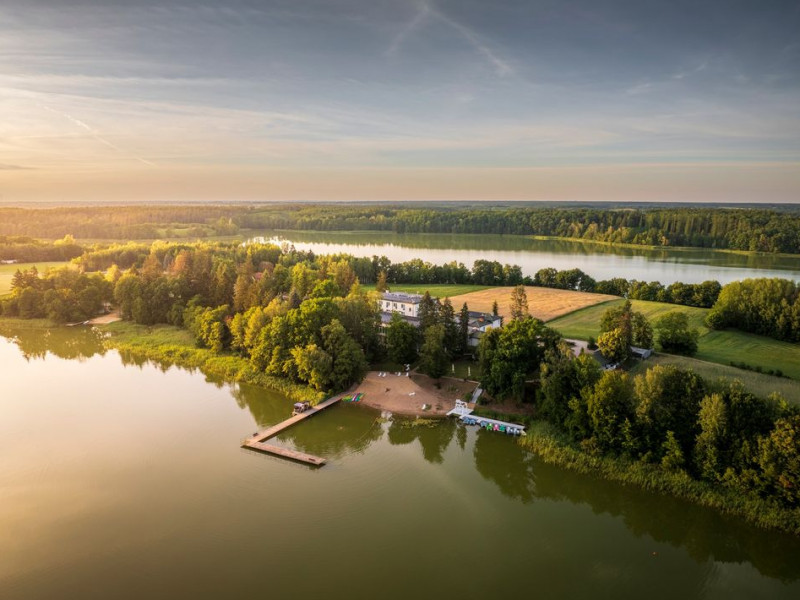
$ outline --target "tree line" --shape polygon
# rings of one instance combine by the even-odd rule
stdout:
[[[13,236],[30,236],[40,238],[57,239],[69,235],[84,239],[154,239],[162,237],[185,236],[195,238],[210,235],[231,235],[237,233],[239,228],[234,221],[235,216],[251,209],[234,205],[140,205],[124,206],[91,206],[44,208],[22,208],[0,207],[0,235]]]
[[[68,261],[81,256],[84,252],[84,248],[75,242],[74,238],[70,235],[52,243],[39,240],[26,236],[8,236],[0,235],[0,260],[20,262],[56,261]]]
[[[70,234],[83,238],[148,239],[177,236],[232,235],[243,229],[286,229],[331,231],[366,230],[405,233],[452,233],[537,235],[621,244],[669,247],[681,246],[766,252],[800,253],[800,215],[769,209],[678,208],[490,207],[446,207],[422,209],[395,206],[333,205],[200,205],[49,208],[45,209],[0,208],[0,235],[29,236],[55,239]]]
[[[112,300],[113,284],[101,274],[84,274],[68,267],[49,270],[45,275],[41,275],[35,266],[29,269],[17,270],[12,279],[12,296],[0,302],[0,315],[24,318],[48,318],[59,323],[84,321],[97,315],[105,304]]]
[[[775,278],[758,278],[733,282],[723,287],[716,302],[706,317],[706,324],[713,329],[722,329],[729,327],[790,342],[800,342],[800,285],[790,280]]]
[[[237,216],[236,220],[242,227],[329,231],[334,230],[372,230],[405,233],[460,233],[552,236],[573,239],[663,247],[682,246],[768,252],[800,253],[800,217],[794,214],[765,209],[682,208],[583,208],[561,207],[467,208],[412,209],[384,206],[345,206],[315,205],[254,210]]]
[[[542,268],[532,277],[522,275],[521,267],[482,259],[476,260],[471,269],[462,263],[455,261],[439,265],[418,259],[394,263],[384,256],[356,257],[346,254],[336,254],[335,258],[348,263],[362,284],[377,283],[382,276],[386,284],[471,284],[491,286],[508,286],[525,285],[617,295],[631,299],[646,300],[707,308],[713,305],[722,287],[719,282],[711,281],[695,284],[677,282],[666,286],[657,281],[647,282],[617,278],[597,281],[578,268],[562,270]],[[151,244],[129,243],[95,247],[87,250],[75,261],[84,271],[103,270],[115,264],[121,268],[127,268],[143,262],[154,248],[160,258],[183,250],[192,247],[193,243],[157,242]],[[266,260],[273,263],[290,261],[306,258],[314,260],[313,251],[299,252],[292,245],[286,244],[281,248],[274,246]],[[207,242],[206,247],[222,253],[229,247],[238,246],[240,258],[246,251],[244,246],[218,242]],[[264,244],[254,244],[253,247],[264,248]]]

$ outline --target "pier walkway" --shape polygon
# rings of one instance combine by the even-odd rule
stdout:
[[[248,438],[242,443],[242,447],[251,449],[316,466],[325,465],[325,459],[293,450],[265,443],[265,441],[303,420],[341,401],[341,396],[337,396],[324,401],[304,412],[293,416]]]

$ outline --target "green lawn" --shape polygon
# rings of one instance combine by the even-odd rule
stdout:
[[[60,267],[69,264],[68,262],[34,262],[26,263],[6,264],[0,265],[0,296],[11,292],[11,282],[14,274],[18,269],[23,270],[36,266],[40,274],[50,267]]]
[[[780,378],[694,358],[665,354],[657,354],[649,359],[637,363],[635,367],[629,371],[633,374],[639,374],[656,365],[673,365],[686,369],[691,369],[709,382],[717,381],[721,379],[730,381],[736,379],[740,380],[749,391],[761,397],[767,397],[773,392],[778,392],[789,401],[800,404],[800,382],[792,379]]]
[[[711,331],[703,325],[703,320],[708,309],[695,308],[663,303],[633,300],[632,305],[634,310],[641,312],[652,322],[666,312],[679,311],[688,313],[691,327],[696,327],[700,332],[699,349],[696,358],[727,366],[733,361],[768,370],[780,369],[788,377],[800,380],[800,346],[734,330],[720,331]],[[548,322],[549,326],[557,330],[566,337],[586,340],[590,337],[596,338],[599,334],[599,325],[602,314],[610,307],[622,304],[625,300],[617,300],[579,310]],[[748,372],[736,369],[740,373]]]
[[[491,286],[485,286],[466,284],[392,284],[389,291],[399,292],[424,294],[425,291],[429,291],[432,296],[443,298],[455,296],[488,289]],[[369,285],[364,285],[363,288],[369,290],[375,290],[375,284]]]
[[[794,344],[735,330],[713,331],[700,338],[699,348],[696,358],[727,364],[731,362],[742,362],[754,367],[760,367],[764,370],[780,370],[785,375],[794,379],[800,380],[800,344]]]

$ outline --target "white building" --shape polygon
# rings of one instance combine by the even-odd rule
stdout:
[[[384,292],[382,296],[381,305],[381,311],[385,313],[391,313],[396,312],[405,317],[410,317],[417,318],[419,315],[419,307],[422,300],[423,296],[418,294],[409,294],[398,292]]]

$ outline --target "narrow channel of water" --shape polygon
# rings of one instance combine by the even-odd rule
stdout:
[[[257,595],[276,598],[481,598],[525,594],[548,598],[800,598],[800,538],[758,530],[705,509],[543,465],[510,438],[445,421],[433,428],[408,428],[397,422],[379,422],[379,413],[359,405],[338,405],[286,432],[278,441],[329,459],[329,465],[316,470],[239,448],[240,439],[289,415],[291,402],[261,388],[208,381],[201,373],[123,361],[117,352],[105,352],[90,329],[55,329],[49,334],[20,330],[0,340],[0,595],[3,599],[74,598],[224,598]]]
[[[641,249],[563,240],[539,240],[521,236],[458,234],[401,234],[366,232],[324,232],[283,231],[263,233],[252,240],[293,244],[299,250],[311,250],[318,254],[347,253],[356,256],[385,256],[395,263],[419,258],[434,264],[442,264],[456,260],[471,268],[474,262],[481,259],[520,265],[524,275],[533,276],[540,268],[551,267],[559,269],[579,268],[598,280],[616,277],[649,281],[697,283],[707,280],[716,280],[722,283],[754,277],[782,277],[800,281],[800,256],[732,253],[701,249]]]

